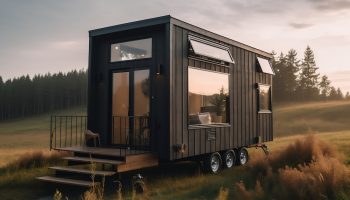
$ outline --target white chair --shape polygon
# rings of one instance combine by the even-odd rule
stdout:
[[[93,132],[89,130],[85,130],[84,135],[85,133],[85,146],[87,146],[87,144],[88,140],[93,139],[94,141],[94,145],[96,148],[97,142],[98,140],[98,145],[101,146],[100,139],[100,137],[98,133],[93,133]]]

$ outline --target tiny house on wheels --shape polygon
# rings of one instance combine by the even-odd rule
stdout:
[[[223,167],[229,168],[236,164],[244,165],[248,160],[247,147],[264,147],[263,143],[273,139],[272,94],[272,78],[274,73],[270,64],[271,54],[211,32],[169,16],[164,16],[89,31],[88,105],[87,116],[51,116],[50,145],[51,149],[71,152],[71,156],[64,157],[68,162],[68,166],[50,167],[57,172],[55,177],[39,177],[40,180],[78,185],[98,184],[98,181],[91,182],[87,179],[78,180],[70,178],[75,174],[90,175],[91,171],[69,166],[79,164],[99,163],[104,166],[102,170],[93,172],[98,176],[112,176],[122,172],[154,166],[168,161],[190,160],[203,161],[204,168],[211,173],[217,173]]]

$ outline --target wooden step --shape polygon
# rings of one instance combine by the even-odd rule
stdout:
[[[77,153],[81,153],[88,154],[105,156],[122,157],[126,156],[124,155],[135,154],[139,154],[146,153],[146,151],[138,150],[134,150],[113,148],[93,147],[65,147],[61,148],[55,148],[55,150],[61,151],[65,151]]]
[[[78,186],[89,187],[95,186],[101,184],[98,182],[87,181],[64,178],[61,178],[48,176],[44,176],[42,177],[37,177],[38,180],[49,182],[63,184]]]
[[[117,172],[111,171],[103,171],[97,170],[93,171],[86,169],[81,169],[65,167],[53,166],[55,167],[48,167],[51,169],[58,171],[69,172],[83,174],[93,174],[103,176],[111,176],[115,174]]]
[[[125,163],[124,161],[114,160],[102,159],[94,158],[84,157],[80,157],[74,156],[76,157],[63,157],[64,160],[75,161],[79,162],[92,163],[90,162],[95,163],[101,163],[106,164],[119,165]]]

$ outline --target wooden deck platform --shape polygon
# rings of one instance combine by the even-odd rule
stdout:
[[[78,153],[85,153],[97,155],[110,156],[119,157],[117,156],[135,155],[147,153],[149,153],[150,152],[139,150],[135,150],[116,148],[112,148],[94,147],[66,147],[62,148],[55,148],[54,150],[62,151],[66,151]]]

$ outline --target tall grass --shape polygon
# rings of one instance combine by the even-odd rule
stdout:
[[[82,197],[82,200],[103,200],[104,198],[104,191],[105,177],[103,177],[101,183],[97,185],[95,185],[96,169],[96,163],[93,163],[91,155],[90,156],[90,165],[91,177],[92,185],[89,190],[85,191]]]
[[[22,155],[20,157],[13,161],[9,163],[4,167],[3,166],[2,170],[8,172],[13,172],[24,169],[32,169],[46,167],[52,165],[59,164],[57,163],[62,163],[62,157],[68,155],[68,153],[64,152],[55,152],[45,153],[42,151],[35,151],[33,152],[29,152]]]
[[[251,181],[241,182],[235,184],[235,196],[239,199],[330,199],[342,199],[350,197],[350,170],[345,166],[341,157],[334,149],[331,145],[318,139],[314,135],[309,135],[302,139],[297,140],[284,149],[277,152],[273,153],[267,158],[260,155],[252,158],[248,167],[251,174]]]

